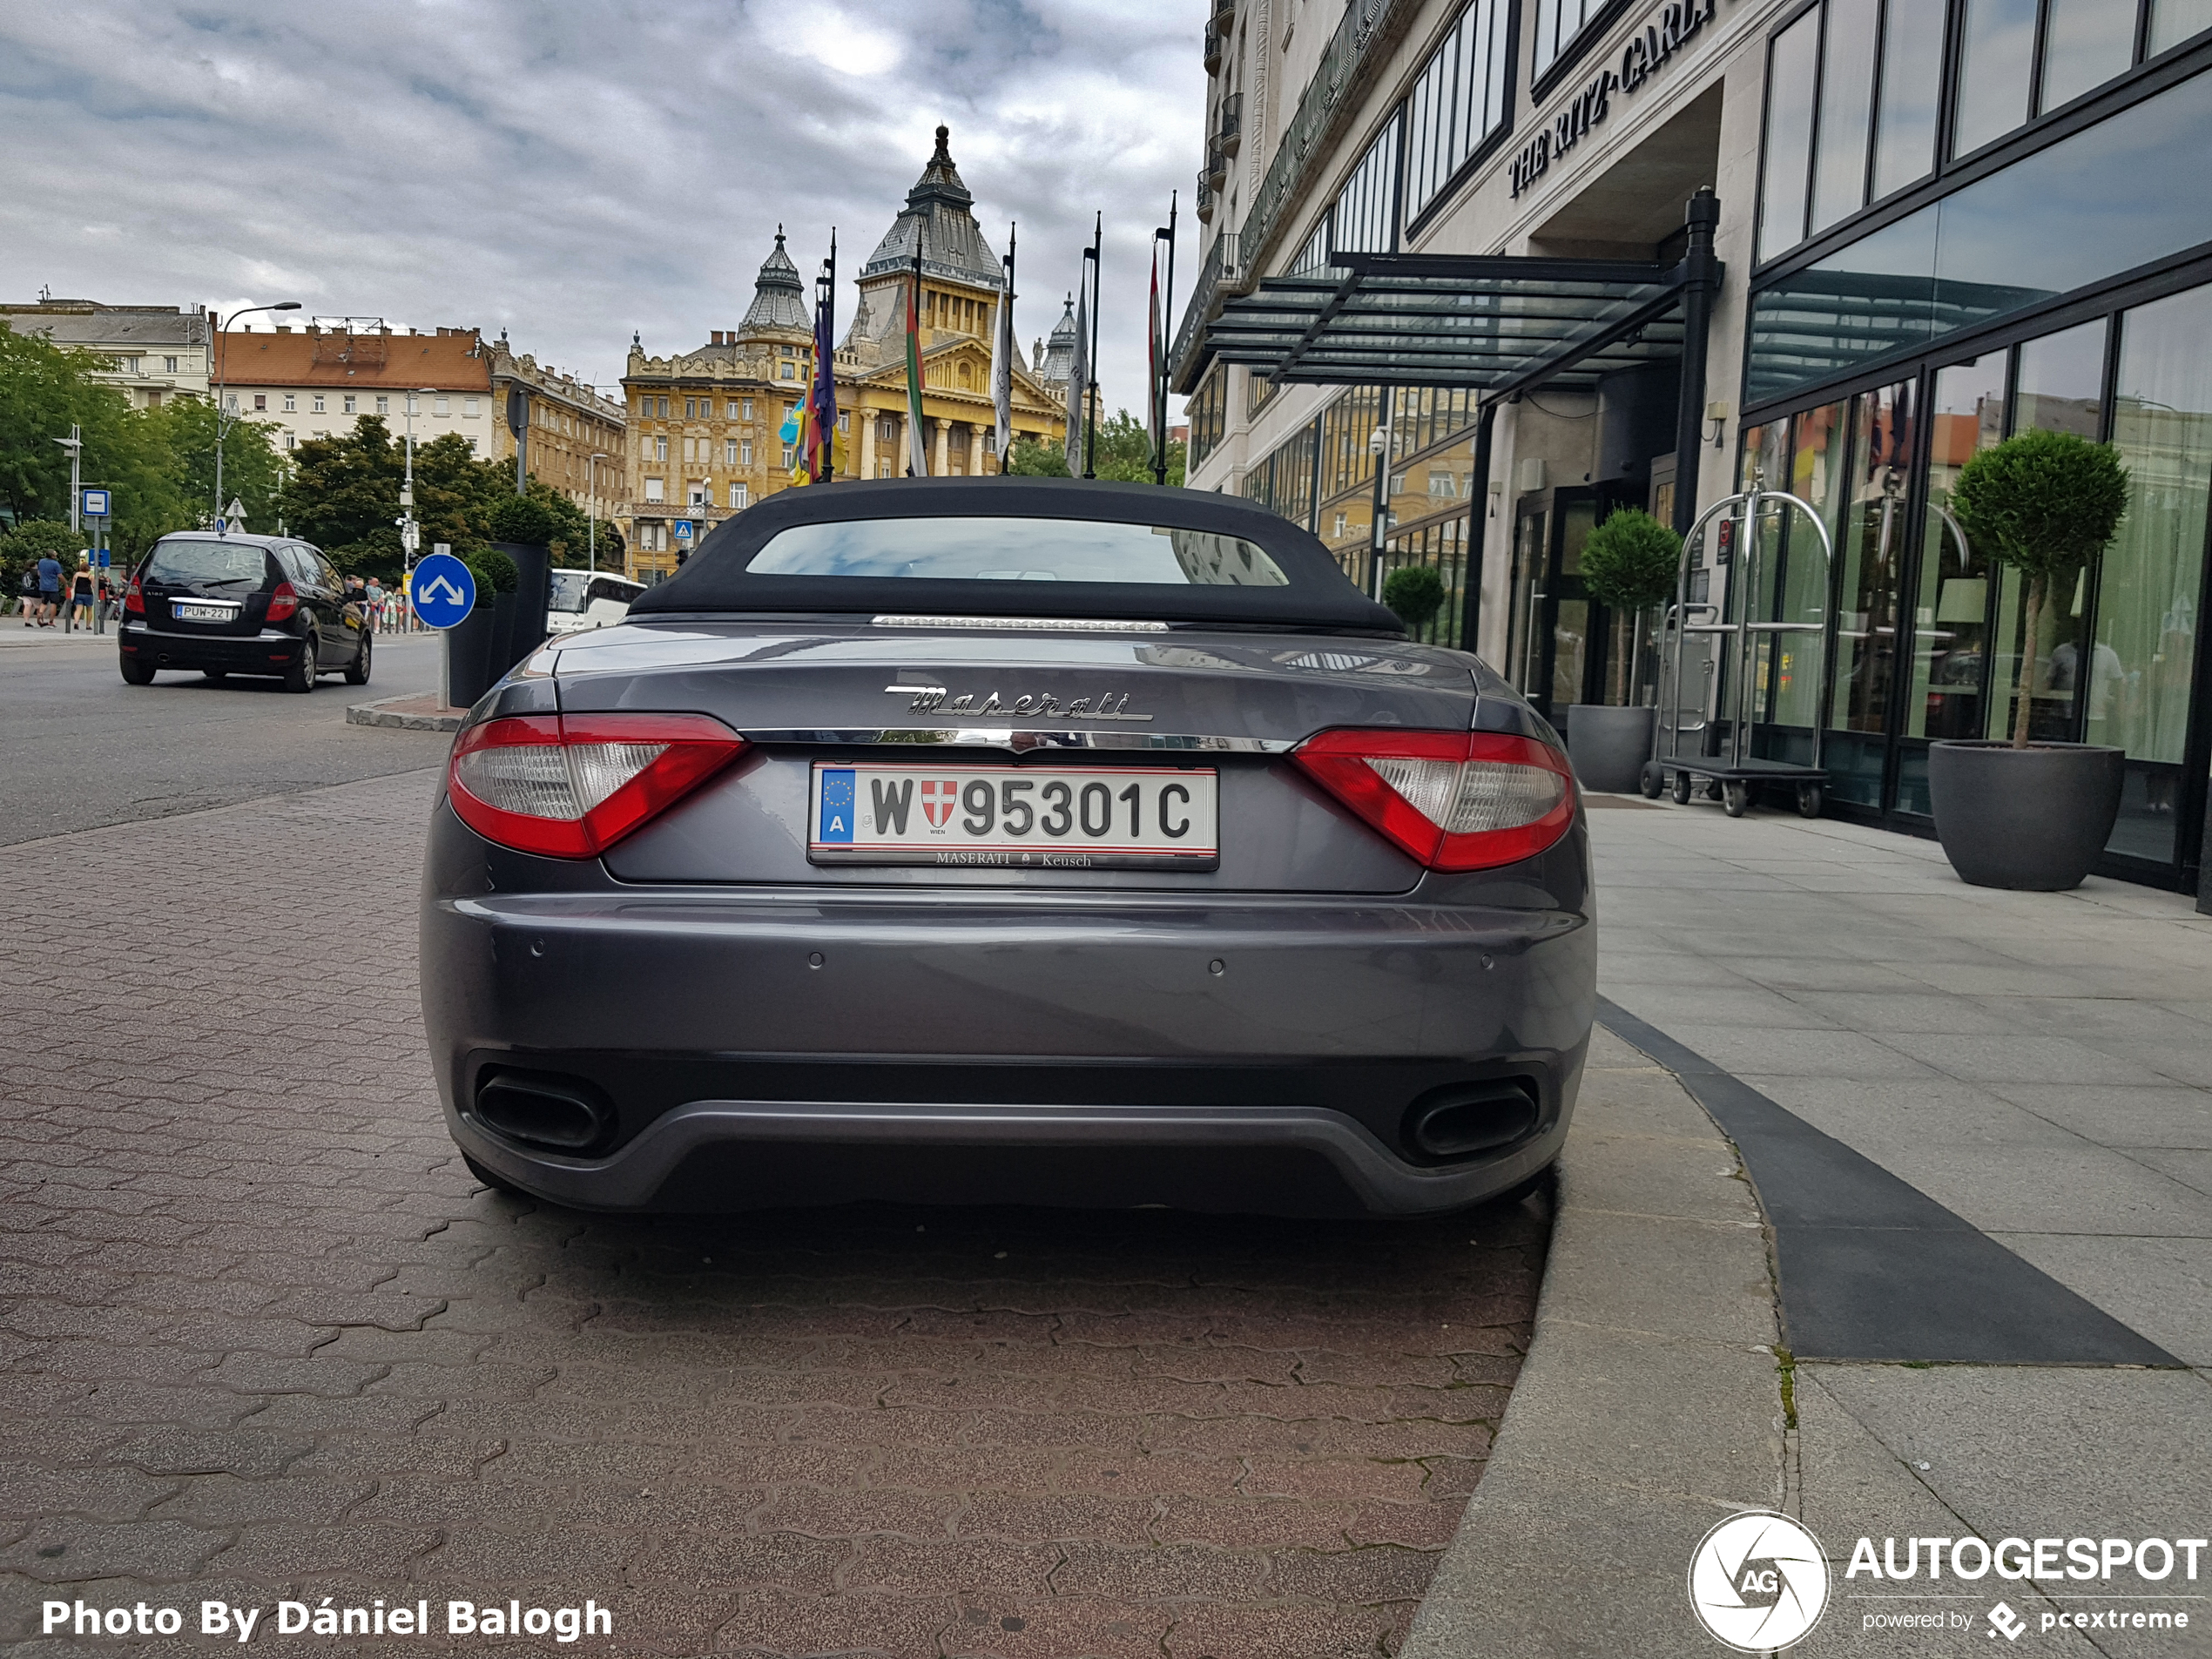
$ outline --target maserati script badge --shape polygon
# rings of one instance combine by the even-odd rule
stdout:
[[[885,692],[910,698],[910,712],[972,718],[1005,715],[1149,724],[1154,718],[1151,714],[1127,712],[1128,693],[1079,698],[1065,703],[1050,693],[1022,694],[1008,705],[995,690],[985,695],[968,691],[949,698],[947,687],[933,685],[894,685],[885,687]]]

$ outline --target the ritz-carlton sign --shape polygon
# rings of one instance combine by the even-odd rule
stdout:
[[[1607,118],[1610,95],[1635,91],[1716,18],[1718,0],[1670,0],[1642,30],[1629,37],[1623,49],[1618,67],[1602,70],[1543,127],[1522,147],[1511,164],[1511,194],[1516,199],[1546,172],[1552,160],[1571,150],[1584,134]]]

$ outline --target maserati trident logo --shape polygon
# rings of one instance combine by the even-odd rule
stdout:
[[[909,698],[909,712],[975,718],[992,716],[1009,716],[1150,724],[1154,717],[1148,713],[1131,713],[1126,709],[1130,695],[1109,693],[1063,701],[1054,694],[1042,692],[1019,695],[1008,705],[995,689],[987,693],[964,692],[954,697],[941,685],[894,685],[884,688],[887,693]]]
[[[1700,1623],[1718,1642],[1739,1651],[1764,1652],[1788,1648],[1809,1633],[1822,1615],[1829,1594],[1829,1573],[1822,1548],[1810,1532],[1785,1514],[1753,1510],[1732,1516],[1710,1530],[1695,1551],[1689,1575],[1689,1599]]]

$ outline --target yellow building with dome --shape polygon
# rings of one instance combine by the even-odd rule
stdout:
[[[790,484],[797,455],[780,436],[788,411],[804,401],[813,370],[812,300],[779,228],[742,322],[689,353],[652,357],[634,335],[623,385],[629,421],[626,509],[619,515],[634,577],[649,582],[670,573],[713,525]],[[891,477],[906,472],[907,403],[904,341],[905,300],[918,243],[921,253],[923,441],[931,475],[974,475],[999,470],[990,382],[991,343],[1004,290],[1003,266],[973,216],[973,201],[948,152],[948,129],[938,127],[936,149],[892,225],[859,273],[860,304],[834,361],[843,477]],[[1012,375],[1015,434],[1062,443],[1074,324],[1070,314]]]

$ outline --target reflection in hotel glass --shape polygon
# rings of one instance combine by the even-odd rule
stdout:
[[[1777,30],[1770,42],[1757,259],[1763,263],[1922,178],[1935,169],[1946,17],[1956,17],[1958,71],[1948,157],[1964,157],[2125,73],[2136,63],[2139,37],[2148,58],[2212,28],[2212,0],[1963,0],[1954,7],[1934,0],[1817,0]]]
[[[2055,429],[2114,444],[2130,475],[2129,504],[2114,540],[2101,556],[2057,579],[2039,624],[2028,724],[2033,738],[2115,745],[2128,757],[2122,809],[2108,851],[2170,868],[2195,853],[2177,842],[2212,498],[2212,286],[2182,292],[1960,361],[1930,362],[1929,374],[1800,411],[1746,431],[1743,482],[1786,482],[1830,523],[1837,545],[1833,671],[1821,710],[1784,657],[1764,666],[1759,752],[1787,757],[1815,718],[1826,720],[1832,798],[1879,810],[1887,751],[1895,750],[1894,810],[1927,814],[1926,744],[1933,739],[2009,738],[2017,718],[2027,623],[2023,582],[1962,531],[1949,507],[1959,473],[1975,454],[2026,429]],[[1786,612],[1817,614],[1817,597],[1791,584],[1789,526],[1770,524]],[[1892,741],[1891,705],[1901,649],[1908,654]],[[1926,386],[1925,433],[1918,430],[1913,406]],[[1905,529],[1914,498],[1920,502],[1918,536]]]

